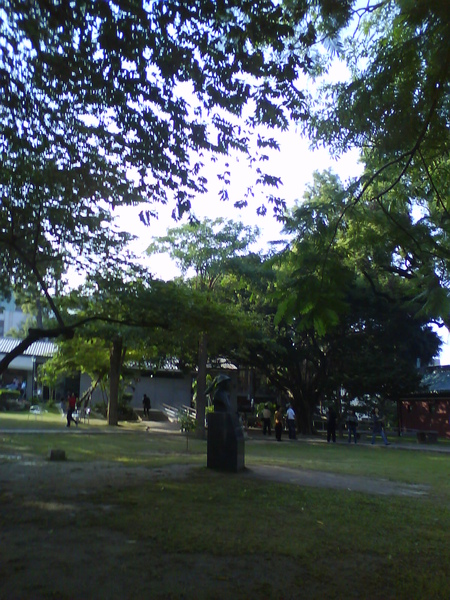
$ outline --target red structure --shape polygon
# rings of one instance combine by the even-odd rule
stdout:
[[[398,414],[400,431],[432,432],[436,432],[438,437],[450,439],[450,366],[434,366],[426,369],[422,382],[422,390],[401,399],[398,404]]]
[[[450,394],[440,395],[430,393],[419,396],[413,396],[400,400],[399,413],[399,417],[400,431],[437,432],[438,437],[444,437],[450,439]]]

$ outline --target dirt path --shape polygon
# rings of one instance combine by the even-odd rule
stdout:
[[[313,487],[340,489],[346,489],[352,492],[362,492],[370,494],[383,495],[423,496],[428,494],[428,487],[421,485],[413,485],[397,483],[384,479],[373,479],[365,477],[329,473],[325,472],[292,469],[290,468],[271,466],[269,467],[263,466],[252,467],[249,471],[249,475],[262,479],[284,483]]]
[[[15,456],[4,457],[0,456],[0,493],[23,495],[31,490],[44,496],[49,492],[69,498],[107,487],[126,487],[135,485],[142,481],[148,481],[167,477],[179,479],[186,477],[192,469],[200,468],[192,465],[174,465],[153,469],[142,467],[131,467],[100,461],[78,463],[66,462],[53,462],[46,460],[23,460]],[[253,466],[243,471],[243,476],[290,484],[337,489],[346,489],[350,491],[381,495],[425,496],[428,492],[427,486],[406,484],[380,479],[274,466]]]

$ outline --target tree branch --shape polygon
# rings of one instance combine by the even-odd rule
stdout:
[[[27,337],[23,340],[10,352],[3,357],[0,361],[0,374],[4,373],[11,362],[16,358],[24,353],[33,343],[42,339],[51,339],[59,337],[63,337],[66,339],[72,339],[75,334],[75,330],[90,322],[99,321],[120,325],[126,325],[132,327],[160,327],[168,330],[167,321],[160,321],[156,319],[150,323],[141,321],[137,322],[120,320],[107,317],[97,316],[87,317],[70,325],[64,325],[50,329],[29,328]]]

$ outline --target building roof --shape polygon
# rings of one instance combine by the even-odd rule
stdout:
[[[22,354],[25,356],[48,358],[53,356],[56,351],[57,345],[48,341],[38,341],[31,344]],[[0,338],[0,354],[7,354],[13,350],[22,341],[14,338]]]
[[[427,368],[422,379],[422,385],[430,392],[450,392],[450,366],[436,366]]]

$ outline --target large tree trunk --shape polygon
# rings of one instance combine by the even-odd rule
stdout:
[[[207,356],[208,356],[207,345],[207,333],[201,333],[199,338],[198,359],[197,388],[196,411],[196,436],[200,439],[205,439],[206,435],[205,430],[206,386]]]
[[[110,392],[108,406],[108,412],[107,417],[109,426],[118,426],[118,407],[119,385],[122,362],[123,362],[123,342],[121,337],[116,337],[113,342],[110,352],[110,369],[109,373],[110,387]]]
[[[312,410],[310,405],[305,399],[303,394],[299,394],[294,396],[293,401],[293,406],[296,413],[297,419],[297,425],[300,433],[304,435],[310,435],[313,433]]]

